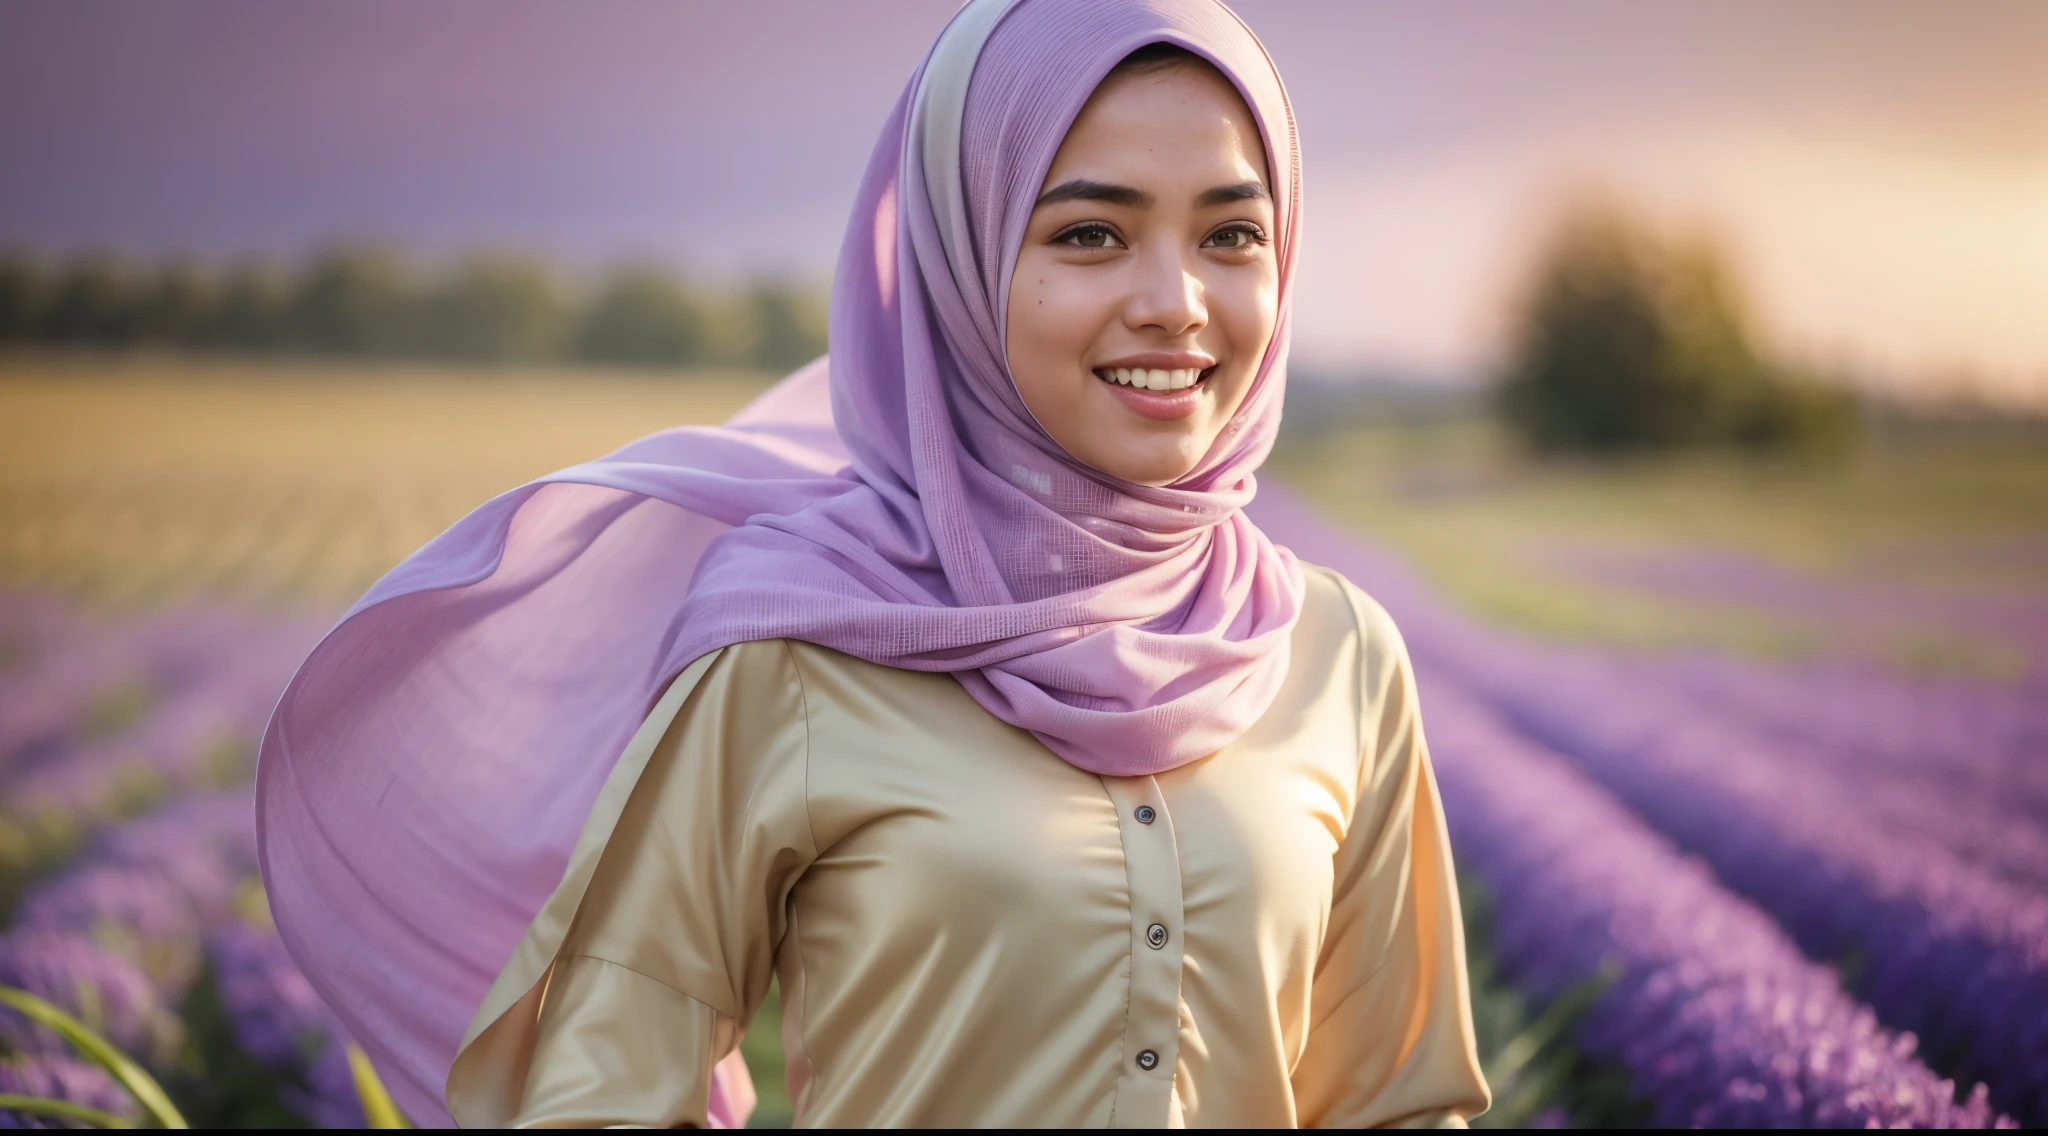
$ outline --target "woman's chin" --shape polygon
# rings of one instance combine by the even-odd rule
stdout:
[[[1210,393],[1197,388],[1175,392],[1149,392],[1137,397],[1129,389],[1098,382],[1073,401],[1038,416],[1041,423],[1068,453],[1093,469],[1126,482],[1157,487],[1179,480],[1201,460],[1218,427],[1209,405]],[[1143,411],[1159,409],[1154,403],[1132,406],[1136,398],[1154,396],[1179,395],[1187,410],[1170,417]]]
[[[1154,487],[1166,486],[1185,476],[1199,460],[1199,455],[1190,456],[1188,448],[1174,445],[1161,445],[1162,439],[1130,439],[1120,444],[1114,441],[1104,448],[1111,452],[1102,455],[1103,460],[1087,462],[1094,468],[1127,482]]]

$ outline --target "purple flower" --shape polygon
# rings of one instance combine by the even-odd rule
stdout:
[[[2037,679],[2008,691],[1896,679],[1857,681],[1842,667],[1800,684],[1797,674],[1723,663],[1707,666],[1534,644],[1475,625],[1447,609],[1415,574],[1380,551],[1338,534],[1290,499],[1262,497],[1257,511],[1268,532],[1311,559],[1337,567],[1381,599],[1397,617],[1418,663],[1453,681],[1505,720],[1504,739],[1518,734],[1573,762],[1681,848],[1700,857],[1721,884],[1777,920],[1809,958],[1845,962],[1876,1015],[1895,1029],[1914,1031],[1944,1070],[1989,1085],[1991,1101],[2027,1121],[2048,1124],[2048,892],[2043,889],[2043,752],[2048,752],[2048,689]],[[1917,1089],[1871,1087],[1863,1111],[1899,1108]],[[1663,1058],[1673,1069],[1715,1060],[1713,1053],[1674,1042]],[[1526,973],[1540,977],[1557,962],[1538,959]],[[1857,1061],[1852,1037],[1835,1059]],[[1461,857],[1478,834],[1467,825]]]
[[[101,1068],[70,1057],[20,1054],[0,1060],[0,1093],[56,1099],[90,1107],[132,1120],[139,1119],[140,1110],[134,1099]],[[55,1128],[72,1126],[56,1119],[0,1110],[0,1128]]]
[[[1461,866],[1485,881],[1494,904],[1496,960],[1511,978],[1540,999],[1553,998],[1616,963],[1620,974],[1589,1008],[1578,1033],[1582,1052],[1626,1067],[1659,1126],[1860,1126],[1985,1127],[1995,1119],[1982,1093],[1958,1106],[1951,1086],[1914,1058],[1911,1035],[1892,1035],[1840,987],[1832,971],[1807,960],[1765,913],[1724,889],[1701,863],[1686,856],[1559,757],[1522,736],[1440,674],[1426,674],[1423,689],[1429,733]]]
[[[1924,1036],[1962,1076],[1989,1083],[1994,1103],[2027,1119],[2048,1118],[2048,896],[1958,852],[1932,821],[1903,822],[1871,804],[1881,772],[1854,770],[1852,756],[1835,765],[1643,678],[1633,667],[1586,654],[1538,650],[1473,635],[1431,657],[1530,736],[1567,755],[1679,844],[1704,858],[1721,880],[1777,918],[1812,958],[1859,960],[1861,990],[1886,1023]],[[1929,814],[1953,807],[1939,792],[1921,791],[1916,806]]]
[[[201,933],[200,913],[155,870],[116,864],[91,864],[46,883],[25,897],[16,913],[19,926],[72,932],[134,962],[166,990],[181,993],[197,974]]]
[[[61,931],[17,928],[0,935],[0,984],[26,990],[72,1014],[123,1051],[146,1058],[162,1053],[177,1040],[178,1027],[146,974],[130,960],[101,948],[82,936]],[[53,1056],[69,1052],[68,1043],[52,1031],[8,1009],[0,1008],[0,1047]]]
[[[305,1087],[291,1092],[287,1104],[321,1127],[362,1127],[365,1121],[347,1061],[343,1030],[275,935],[231,923],[215,933],[209,945],[222,1000],[241,1049],[267,1066],[294,1075]]]

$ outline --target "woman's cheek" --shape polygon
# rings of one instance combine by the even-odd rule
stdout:
[[[1075,399],[1075,383],[1091,377],[1082,365],[1093,339],[1086,313],[1090,307],[1086,294],[1088,280],[1057,263],[1045,264],[1021,264],[1015,277],[1022,286],[1013,289],[1012,316],[1007,331],[1013,378],[1028,407],[1050,430]]]
[[[1114,297],[1090,273],[1075,272],[1065,277],[1049,279],[1039,324],[1044,343],[1039,357],[1056,367],[1068,381],[1094,380],[1087,365],[1114,322],[1117,309]]]
[[[1212,302],[1213,316],[1229,340],[1234,354],[1241,358],[1262,356],[1277,321],[1277,283],[1270,272],[1242,272],[1229,275],[1221,282]]]
[[[1059,337],[1078,354],[1095,338],[1106,321],[1115,311],[1114,292],[1106,278],[1112,274],[1063,266],[1067,271],[1048,274],[1045,300],[1047,308],[1055,314]]]

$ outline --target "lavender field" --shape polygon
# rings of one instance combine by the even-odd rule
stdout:
[[[1662,1125],[1977,1125],[2048,1119],[2048,799],[2041,794],[2048,737],[2048,454],[2037,433],[1879,439],[1857,467],[1831,469],[1665,464],[1620,469],[1516,467],[1464,428],[1403,433],[1366,429],[1302,439],[1282,461],[1301,497],[1263,501],[1263,522],[1307,557],[1343,569],[1392,609],[1417,660],[1428,724],[1462,870],[1489,901],[1490,966],[1537,1001],[1593,989],[1573,1031],[1594,1090],[1578,1093],[1588,1118],[1620,1082],[1636,1100],[1631,1119]]]
[[[1498,455],[1467,427],[1332,431],[1289,439],[1255,515],[1303,557],[1341,569],[1389,606],[1409,639],[1467,897],[1477,1015],[1498,1105],[1490,1122],[1565,1126],[1986,1126],[2048,1122],[2048,519],[2048,458],[2032,442],[1876,452],[1850,473],[1693,465],[1626,472],[1531,470]],[[337,1030],[279,945],[253,865],[249,782],[255,737],[292,667],[350,597],[398,557],[493,491],[671,422],[723,418],[758,382],[748,379],[529,377],[507,388],[449,375],[83,374],[20,363],[0,375],[0,979],[70,1011],[151,1072],[194,1126],[360,1126],[366,1119]],[[56,1098],[142,1121],[135,1098],[49,1030],[0,1009],[0,1094]],[[772,1020],[756,1020],[745,1045],[764,1092],[758,1123],[786,1122]],[[0,1109],[0,1126],[42,1122]]]

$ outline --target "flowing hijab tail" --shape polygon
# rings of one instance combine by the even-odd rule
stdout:
[[[280,933],[311,982],[369,1054],[407,1115],[421,1125],[449,1125],[442,1085],[470,1018],[540,905],[557,885],[582,822],[617,756],[668,677],[660,670],[697,557],[727,523],[658,497],[603,484],[562,480],[528,486],[488,503],[395,569],[316,648],[287,689],[265,733],[258,779],[258,834],[264,874]],[[755,465],[787,464],[790,476],[842,465],[821,361],[784,381],[719,431],[670,431],[621,452],[756,443]],[[713,1120],[737,1127],[753,1101],[743,1062],[724,1062],[713,1092]]]
[[[1303,585],[1298,567],[1242,514],[1279,423],[1299,195],[1294,123],[1276,72],[1255,37],[1216,0],[968,0],[893,108],[860,186],[832,290],[830,377],[823,359],[788,378],[725,426],[669,430],[491,500],[392,571],[327,635],[286,689],[266,732],[259,764],[257,819],[262,871],[283,942],[418,1124],[448,1124],[445,1084],[472,1017],[563,876],[586,818],[620,755],[665,686],[693,660],[732,642],[792,637],[900,669],[956,673],[972,698],[1081,768],[1116,776],[1160,772],[1228,745],[1265,711],[1282,679]],[[1172,487],[1131,486],[1074,462],[1030,418],[1006,372],[1001,329],[1010,272],[1037,191],[1072,118],[1121,57],[1154,41],[1186,46],[1235,82],[1265,137],[1275,207],[1280,323],[1241,407],[1198,468]],[[721,1062],[710,1099],[713,1123],[739,1124],[752,1097],[737,1057]]]

